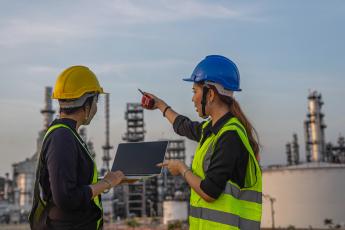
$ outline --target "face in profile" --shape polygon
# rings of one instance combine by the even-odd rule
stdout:
[[[194,104],[196,111],[200,117],[204,117],[202,115],[202,107],[201,103],[202,99],[202,86],[200,84],[194,83],[192,88],[193,94],[192,100]]]
[[[97,107],[98,95],[96,96],[94,96],[90,109],[88,118],[85,122],[84,125],[89,125],[91,121],[97,112]]]

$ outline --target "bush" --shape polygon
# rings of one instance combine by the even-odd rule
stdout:
[[[173,221],[169,223],[168,224],[168,230],[173,230],[182,229],[182,221]]]
[[[128,226],[133,228],[141,226],[140,225],[140,223],[138,222],[133,218],[129,219],[126,221],[126,223]]]

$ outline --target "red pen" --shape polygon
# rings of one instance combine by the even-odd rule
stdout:
[[[144,92],[140,89],[138,87],[138,90],[141,94],[145,96]]]

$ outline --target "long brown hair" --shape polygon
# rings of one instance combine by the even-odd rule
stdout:
[[[247,133],[248,138],[251,146],[258,161],[260,159],[259,155],[260,147],[258,138],[258,134],[256,130],[252,125],[251,123],[245,115],[240,106],[238,102],[232,97],[225,96],[219,94],[215,86],[211,85],[208,85],[218,96],[222,102],[228,105],[233,116],[237,118],[241,123],[244,127]]]

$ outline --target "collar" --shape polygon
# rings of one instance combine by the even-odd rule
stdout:
[[[209,128],[212,132],[212,133],[216,135],[220,130],[226,123],[227,122],[233,117],[233,114],[230,112],[229,112],[224,115],[212,126],[212,125],[211,121],[209,126],[208,124],[208,130]]]
[[[52,122],[51,126],[54,125],[59,124],[63,124],[69,126],[72,130],[76,130],[77,121],[74,120],[69,118],[62,118],[60,119],[56,119]]]

